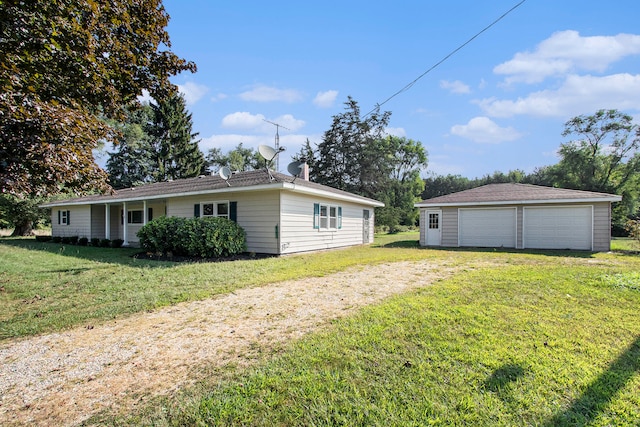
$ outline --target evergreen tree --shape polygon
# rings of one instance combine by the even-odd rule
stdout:
[[[360,117],[360,109],[356,101],[348,97],[344,113],[334,116],[331,128],[323,135],[323,141],[319,144],[310,163],[310,177],[313,181],[339,189],[370,197],[374,196],[381,187],[382,189],[389,178],[391,170],[387,161],[390,154],[382,143],[384,139],[384,131],[389,121],[391,112],[380,113],[378,109],[364,119]]]
[[[153,166],[151,175],[156,182],[197,176],[205,172],[205,158],[198,145],[199,140],[195,140],[199,133],[192,133],[192,115],[187,111],[185,98],[178,93],[160,101],[156,106],[152,104],[153,114],[153,123],[148,131],[151,138],[151,151]]]
[[[118,145],[114,145],[114,152],[110,153],[106,166],[111,186],[116,189],[131,187],[144,183],[153,181],[152,172],[152,152],[151,139],[148,132],[153,123],[153,108],[148,104],[144,104],[142,107],[128,112],[126,122],[114,125],[119,130],[121,135],[118,140]]]

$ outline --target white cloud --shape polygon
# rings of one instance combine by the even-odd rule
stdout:
[[[338,91],[334,90],[329,90],[324,92],[318,92],[316,96],[313,101],[314,105],[315,105],[321,108],[327,108],[332,107],[338,95]]]
[[[498,143],[515,140],[521,137],[521,134],[511,127],[502,128],[490,119],[486,117],[475,117],[469,121],[466,125],[454,125],[451,129],[452,134],[480,143]]]
[[[538,44],[533,52],[521,52],[516,54],[514,58],[495,67],[493,72],[507,76],[505,82],[508,84],[516,82],[533,83],[538,83],[551,76],[561,76],[580,71],[604,72],[610,64],[626,56],[640,54],[640,35],[626,34],[619,34],[615,36],[599,36],[583,37],[576,31],[570,31],[555,32],[552,36]]]
[[[448,90],[452,93],[457,94],[467,94],[471,93],[470,87],[461,81],[457,80],[453,81],[441,80],[440,83],[440,87],[446,90]]]
[[[279,101],[289,103],[299,102],[302,98],[302,95],[297,91],[293,89],[280,89],[263,85],[258,85],[251,89],[240,94],[240,98],[246,101],[265,102],[270,102]]]
[[[545,90],[532,93],[525,97],[521,97],[516,100],[502,100],[491,98],[476,101],[486,114],[493,117],[510,117],[517,115],[551,116],[564,118],[579,114],[583,114],[605,108],[624,110],[631,109],[640,111],[640,75],[622,74],[615,74],[602,77],[588,75],[584,76],[570,75],[558,90]]]
[[[182,85],[178,85],[179,92],[183,94],[185,98],[187,105],[193,105],[205,95],[209,90],[207,86],[201,85],[192,82],[188,82]]]
[[[280,125],[279,134],[296,131],[304,127],[307,123],[303,120],[297,119],[291,114],[285,114],[273,119],[268,119],[262,114],[252,114],[248,112],[237,112],[226,115],[222,120],[221,127],[232,129],[249,130],[257,133],[274,134],[275,136],[276,127],[273,123]]]
[[[265,116],[261,114],[257,114],[255,115],[248,112],[236,112],[226,115],[222,120],[222,127],[226,128],[237,129],[255,129],[260,127],[264,124]]]
[[[137,98],[140,103],[145,103],[143,102],[152,103],[153,101],[153,99],[150,94],[148,90],[144,89],[142,91],[142,95],[138,96]]]

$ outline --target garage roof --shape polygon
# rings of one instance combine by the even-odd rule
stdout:
[[[558,188],[548,187],[526,184],[504,183],[502,184],[491,184],[425,200],[415,204],[415,207],[467,206],[474,205],[488,205],[558,203],[603,202],[615,202],[623,200],[621,196],[604,193]]]

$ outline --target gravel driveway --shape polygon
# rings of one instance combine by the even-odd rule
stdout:
[[[453,269],[437,263],[423,262],[402,262],[355,268],[323,277],[281,282],[254,288],[243,289],[213,299],[181,304],[97,325],[33,337],[10,340],[0,343],[0,425],[76,425],[101,410],[132,411],[149,397],[170,393],[198,380],[198,373],[204,370],[195,368],[223,366],[232,363],[242,366],[255,362],[259,354],[314,330],[331,320],[346,315],[363,306],[377,302],[389,296],[427,285],[452,273]]]

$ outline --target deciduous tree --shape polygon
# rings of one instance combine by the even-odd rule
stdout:
[[[106,173],[95,164],[92,152],[101,142],[113,142],[116,135],[101,118],[122,118],[123,107],[135,102],[145,88],[157,99],[165,98],[176,89],[168,78],[184,70],[195,71],[195,65],[171,53],[169,36],[165,29],[169,17],[159,0],[114,0],[107,2],[79,0],[39,0],[27,1],[5,0],[0,2],[0,143],[0,183],[2,192],[20,195],[54,193],[67,189],[79,193],[106,188]]]

